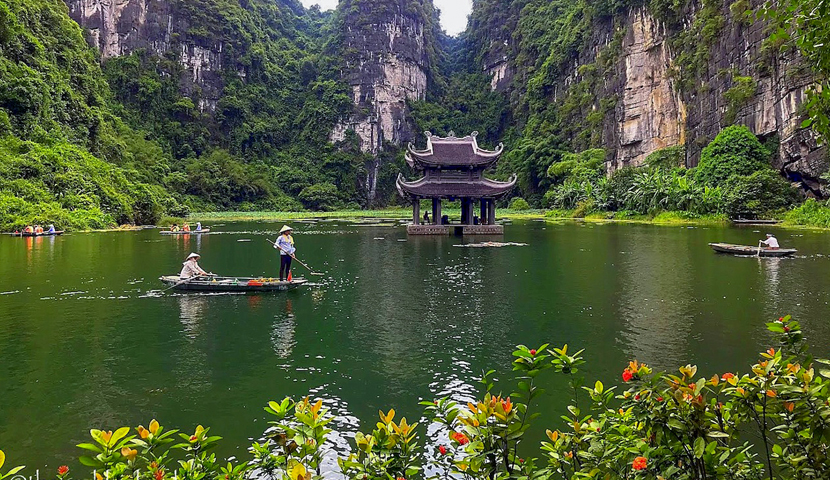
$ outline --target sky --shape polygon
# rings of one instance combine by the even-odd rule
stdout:
[[[460,33],[466,28],[467,20],[467,16],[470,12],[472,7],[472,0],[433,0],[434,5],[441,10],[441,24],[445,31],[450,35],[454,36]],[[338,0],[300,0],[307,7],[317,4],[324,10],[332,9],[336,7]]]

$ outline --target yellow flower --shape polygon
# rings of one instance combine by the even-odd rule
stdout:
[[[546,430],[546,434],[548,437],[552,442],[556,442],[557,441],[559,437],[559,433],[558,431],[554,431]]]
[[[382,410],[379,411],[380,418],[384,425],[388,425],[393,419],[396,413],[394,409],[390,409],[388,413],[384,414]]]
[[[123,447],[121,450],[121,455],[125,457],[130,461],[134,460],[138,453],[138,451],[134,449],[131,449],[127,447]]]
[[[2,468],[2,467],[5,462],[5,455],[3,451],[1,449],[0,451],[0,468]]]
[[[311,478],[311,474],[307,470],[301,463],[297,462],[290,468],[289,475],[291,480],[308,480]]]
[[[205,429],[202,425],[198,425],[196,428],[194,435],[198,437],[199,436],[204,433]]]
[[[141,439],[145,439],[149,437],[150,433],[150,432],[141,425],[139,425],[136,429]]]
[[[95,471],[95,476],[96,480],[103,480],[103,476],[100,473],[96,472]]]
[[[111,438],[114,432],[110,431],[102,431],[101,434],[102,439],[103,439],[106,444],[109,444]]]
[[[154,419],[150,422],[149,427],[149,432],[154,435],[157,433],[160,427],[159,422]]]

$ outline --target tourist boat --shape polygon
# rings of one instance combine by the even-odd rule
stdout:
[[[201,234],[210,233],[210,228],[204,228],[200,230],[182,231],[175,231],[165,230],[160,232],[160,234],[165,235],[178,235]]]
[[[172,289],[186,291],[219,292],[268,292],[292,290],[308,282],[305,278],[297,278],[287,282],[272,278],[223,277],[202,277],[192,280],[183,280],[177,275],[160,277],[160,281]]]
[[[61,231],[47,232],[46,231],[41,233],[21,232],[16,232],[11,234],[12,236],[29,237],[52,236],[62,235],[65,231]]]
[[[709,245],[716,253],[726,253],[738,255],[769,257],[780,257],[789,256],[797,253],[797,249],[789,249],[781,248],[777,249],[761,248],[759,254],[759,247],[753,246],[740,245],[721,243],[709,243]]]

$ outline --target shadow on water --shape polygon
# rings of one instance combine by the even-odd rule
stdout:
[[[693,362],[706,375],[745,368],[770,341],[763,322],[792,312],[802,323],[817,354],[828,355],[830,280],[826,274],[830,241],[825,233],[775,229],[782,243],[798,247],[800,256],[790,259],[756,259],[712,254],[706,243],[716,241],[756,245],[760,233],[747,229],[515,222],[498,241],[527,244],[502,248],[456,248],[480,240],[455,237],[408,237],[398,222],[332,220],[294,223],[299,257],[313,268],[327,273],[299,290],[268,295],[167,293],[157,277],[177,273],[189,252],[200,252],[202,268],[225,275],[275,277],[280,260],[264,239],[275,235],[281,223],[233,223],[213,227],[211,234],[188,237],[159,236],[158,231],[77,234],[45,238],[0,238],[0,366],[0,444],[14,462],[44,468],[74,462],[88,428],[146,424],[151,418],[187,431],[202,423],[226,439],[218,452],[222,456],[246,456],[246,446],[269,427],[263,404],[286,397],[319,396],[337,417],[326,468],[335,468],[335,453],[345,451],[357,428],[371,429],[379,410],[393,408],[411,421],[422,418],[419,400],[448,396],[465,403],[480,395],[477,380],[485,369],[496,368],[497,390],[512,392],[511,353],[515,345],[565,344],[586,350],[585,377],[614,384],[627,361],[634,358],[665,370]],[[548,427],[557,428],[568,397],[566,383],[550,374],[540,379],[547,390],[536,409],[542,414],[528,439],[531,448]],[[432,445],[446,442],[446,433],[432,425],[422,427]],[[307,273],[295,265],[294,276]]]

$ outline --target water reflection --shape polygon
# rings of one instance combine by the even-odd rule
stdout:
[[[779,276],[782,258],[757,258],[761,276],[765,281],[765,289],[767,296],[773,303],[777,304],[780,299],[780,291]]]
[[[274,352],[279,358],[284,359],[288,358],[291,354],[296,344],[295,335],[295,316],[293,312],[293,305],[291,299],[287,299],[286,302],[284,312],[275,316],[275,320],[272,326],[271,335],[271,341]]]

